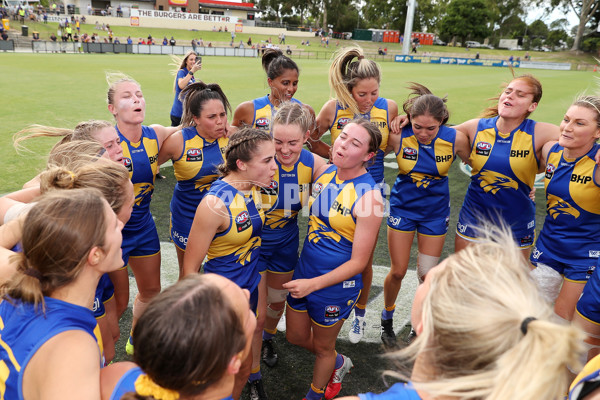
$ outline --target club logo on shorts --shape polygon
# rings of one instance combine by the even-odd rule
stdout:
[[[259,129],[269,130],[270,121],[268,118],[258,118],[255,122],[256,128]]]
[[[409,147],[407,147],[403,149],[403,153],[402,157],[403,159],[412,160],[417,160],[417,150],[413,148]]]
[[[251,220],[248,211],[242,211],[242,212],[238,214],[235,218],[236,228],[237,226],[237,232],[241,232],[251,227]]]
[[[492,146],[490,143],[486,142],[478,142],[476,146],[476,154],[479,155],[485,156],[489,156]]]
[[[325,307],[325,313],[324,317],[327,319],[328,318],[339,318],[340,312],[340,306],[334,305],[330,305]]]
[[[534,240],[532,235],[526,235],[520,239],[520,245],[523,246],[527,246],[532,245]]]
[[[191,162],[199,162],[203,160],[203,154],[201,149],[196,148],[192,148],[188,150],[186,154],[186,161]]]
[[[337,129],[341,129],[351,121],[351,119],[349,118],[339,118],[337,122]]]
[[[132,172],[133,170],[132,166],[132,162],[130,158],[125,158],[125,156],[122,160],[123,165],[126,167],[129,172]]]
[[[596,267],[597,266],[589,266],[587,271],[586,274],[586,280],[588,280],[592,275]]]
[[[545,174],[545,178],[548,179],[552,179],[554,173],[556,168],[553,164],[548,164],[546,167]]]

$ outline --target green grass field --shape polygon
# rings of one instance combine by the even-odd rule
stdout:
[[[121,71],[129,74],[141,83],[147,103],[146,123],[169,124],[169,113],[173,97],[173,80],[171,59],[166,56],[95,54],[32,54],[6,53],[1,55],[0,74],[5,77],[2,91],[3,99],[0,109],[0,167],[3,172],[0,176],[0,194],[15,190],[43,168],[46,153],[55,140],[36,140],[26,145],[33,151],[16,154],[11,142],[12,134],[33,123],[71,128],[81,120],[112,118],[106,107],[106,84],[104,76],[106,71]],[[509,81],[512,75],[508,69],[480,67],[382,63],[381,96],[403,103],[407,94],[407,82],[414,81],[427,85],[436,95],[447,95],[452,124],[476,117],[487,104],[485,100],[497,94],[501,83]],[[377,268],[367,313],[370,329],[369,340],[351,346],[343,334],[339,342],[339,350],[352,358],[356,367],[344,383],[343,395],[385,389],[379,373],[390,365],[379,357],[383,352],[378,338],[377,327],[384,268]],[[264,95],[269,90],[258,59],[214,57],[204,57],[202,70],[199,74],[202,80],[221,84],[233,107],[244,101]],[[596,93],[597,85],[592,72],[519,70],[514,73],[533,73],[543,82],[544,95],[540,105],[533,115],[534,119],[558,124],[563,114],[576,95],[583,92]],[[306,393],[311,379],[313,357],[305,351],[286,344],[283,334],[278,334],[276,341],[279,346],[280,360],[277,368],[264,370],[266,388],[272,399],[299,399]],[[327,82],[328,60],[299,60],[301,74],[297,98],[311,105],[318,112],[330,95]],[[160,170],[168,179],[157,181],[152,207],[161,240],[168,241],[169,203],[175,181],[171,167],[165,167]],[[451,254],[453,247],[453,229],[469,179],[455,162],[450,175],[452,209],[450,234],[443,255]],[[416,279],[411,272],[398,303],[398,315],[407,315]],[[389,266],[385,228],[382,224],[374,264],[381,266]],[[173,252],[164,252],[162,265],[166,275],[165,284],[175,279],[176,263]],[[538,193],[538,230],[544,214],[543,195]],[[129,309],[122,321],[122,336],[126,337],[131,317]],[[391,186],[396,173],[395,168],[386,168],[386,180]],[[124,339],[117,346],[117,359],[124,359]],[[305,221],[301,220],[301,235],[305,233]],[[404,318],[397,317],[397,325]]]

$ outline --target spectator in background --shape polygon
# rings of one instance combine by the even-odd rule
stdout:
[[[92,15],[92,9],[91,4],[88,4],[87,9],[87,11],[88,15]]]
[[[43,16],[44,25],[45,24],[49,23],[48,22],[48,17],[47,12],[44,11]]]
[[[168,45],[168,40],[166,36],[164,36],[163,40],[162,45]]]
[[[191,44],[194,52],[198,51],[197,50],[197,43],[195,39],[192,39]]]
[[[170,41],[169,39],[169,43],[171,46],[175,46],[176,45],[176,41],[172,35]]]
[[[127,39],[126,43],[129,44],[133,44],[133,42],[130,36],[128,36]]]
[[[115,38],[113,43],[116,44],[120,44],[120,41],[118,37]]]
[[[2,40],[6,41],[8,40],[8,36],[5,30],[2,30],[2,31],[1,35],[0,33]]]
[[[251,37],[249,37],[247,43],[248,46],[252,46],[252,41]]]

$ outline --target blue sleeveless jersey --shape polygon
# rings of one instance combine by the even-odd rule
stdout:
[[[326,273],[333,270],[348,261],[351,257],[356,221],[352,213],[356,203],[364,194],[372,190],[376,190],[376,184],[370,174],[366,173],[353,179],[344,181],[337,178],[337,169],[336,165],[331,165],[316,181],[313,185],[313,192],[309,200],[310,215],[308,225],[308,231],[300,257],[294,273],[294,279],[312,278]],[[344,290],[350,288],[348,282],[353,281],[351,289],[355,290],[363,287],[360,273],[347,280],[313,293],[318,295],[322,294],[330,297],[339,295],[343,298]]]
[[[254,108],[254,117],[252,122],[251,127],[268,131],[270,132],[272,127],[271,126],[272,119],[276,113],[277,109],[269,100],[269,95],[252,100]],[[294,98],[293,97],[290,101],[295,103],[302,104],[301,102]]]
[[[539,166],[539,162],[535,153],[534,140],[535,121],[527,119],[518,127],[510,133],[504,134],[497,131],[496,124],[498,117],[487,119],[483,118],[479,120],[476,135],[473,141],[470,159],[472,167],[471,182],[468,188],[461,211],[461,216],[477,226],[478,218],[483,217],[493,222],[498,222],[500,218],[510,225],[516,226],[521,225],[535,227],[535,205],[529,197]]]
[[[568,398],[570,400],[583,400],[583,397],[579,397],[582,391],[586,382],[594,383],[597,388],[597,383],[600,379],[600,355],[596,356],[587,363],[582,370],[571,384],[569,389]]]
[[[157,135],[153,128],[146,126],[142,126],[142,135],[140,141],[135,143],[131,142],[121,134],[117,126],[115,126],[120,138],[123,151],[123,163],[128,170],[134,189],[135,200],[132,213],[130,218],[123,230],[125,237],[128,232],[136,232],[150,220],[152,219],[149,206],[154,188],[154,181],[158,166],[158,159],[159,145]]]
[[[261,233],[264,220],[264,212],[262,208],[260,194],[258,190],[254,187],[249,195],[245,195],[223,180],[220,179],[214,182],[208,194],[219,198],[225,205],[228,211],[229,225],[226,230],[215,235],[209,248],[204,269],[205,273],[215,273],[228,278],[241,287],[247,289],[252,293],[260,281],[260,275],[258,269],[258,261],[261,242]]]
[[[170,114],[177,117],[182,117],[183,110],[182,105],[182,101],[179,100],[179,96],[182,90],[180,89],[178,84],[178,80],[186,77],[189,72],[187,68],[183,67],[185,68],[179,70],[176,77],[174,86],[175,90],[175,95],[172,107]],[[195,77],[194,79],[193,75],[187,85],[191,84],[195,82]]]
[[[565,159],[563,154],[564,148],[555,143],[548,154],[545,181],[547,215],[539,236],[538,242],[553,259],[569,264],[585,264],[594,265],[600,253],[600,182],[595,181],[594,174],[598,167],[595,162],[594,157],[600,148],[600,144],[595,144],[587,154],[577,159]]]
[[[367,393],[358,395],[360,400],[421,400],[421,398],[411,383],[410,382],[406,384],[402,383],[396,383],[389,389],[387,391],[380,394]]]
[[[187,239],[197,207],[210,188],[211,184],[219,177],[217,166],[225,161],[223,154],[228,142],[227,138],[220,138],[211,142],[198,135],[195,127],[187,127],[182,130],[183,144],[182,152],[177,159],[173,161],[174,173],[177,180],[170,206],[172,228],[177,231],[184,234]],[[183,248],[176,238],[172,238],[176,244]]]
[[[19,300],[11,300],[13,304],[7,300],[0,301],[0,399],[23,399],[23,372],[31,359],[42,345],[55,336],[65,331],[80,330],[86,332],[96,340],[101,347],[100,333],[95,319],[91,310],[83,307],[48,297],[44,297],[45,307],[45,313],[40,309],[36,311],[31,303],[26,303]]]
[[[266,211],[266,218],[262,233],[262,248],[270,248],[274,249],[289,242],[294,236],[298,242],[298,213],[307,202],[310,194],[310,184],[312,180],[314,161],[314,155],[306,149],[302,149],[299,159],[290,169],[284,167],[276,160],[278,167],[278,173],[268,188],[261,188],[262,203]]]
[[[136,380],[145,373],[138,367],[134,367],[123,374],[116,385],[112,392],[109,400],[120,400],[123,395],[130,392],[136,392],[135,385]]]
[[[441,125],[437,136],[427,145],[421,144],[415,136],[412,127],[409,125],[402,129],[400,146],[396,156],[399,172],[391,192],[390,199],[391,214],[398,215],[417,221],[428,221],[447,217],[450,213],[450,200],[448,182],[448,172],[455,157],[454,147],[456,138],[456,129]]]
[[[355,115],[348,109],[342,108],[339,103],[336,103],[335,117],[332,124],[329,128],[331,135],[331,143],[333,143],[342,131],[344,126],[356,117],[361,117],[371,121],[375,125],[379,128],[382,136],[382,141],[374,159],[374,163],[367,169],[377,183],[384,181],[384,152],[387,147],[389,135],[389,122],[388,100],[379,96],[369,112],[363,114]]]

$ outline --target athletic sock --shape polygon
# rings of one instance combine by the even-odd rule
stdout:
[[[343,365],[344,360],[341,354],[337,353],[336,354],[336,358],[335,367],[333,368],[338,369]]]
[[[271,340],[275,335],[277,331],[276,327],[273,332],[270,332],[265,329],[264,328],[262,336],[263,340]]]
[[[366,312],[366,305],[362,305],[357,303],[354,309],[355,317],[364,317]]]
[[[308,392],[306,396],[306,400],[320,400],[322,399],[324,394],[324,390],[315,388],[315,387],[311,382],[311,387]]]
[[[262,379],[261,371],[260,370],[260,366],[257,367],[251,371],[251,373],[249,376],[248,381],[251,382]]]
[[[395,303],[394,305],[390,307],[386,306],[382,312],[382,319],[384,320],[388,320],[393,319],[394,312],[396,307]]]

